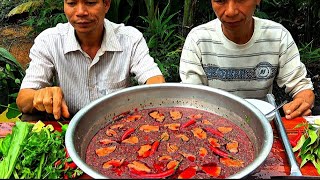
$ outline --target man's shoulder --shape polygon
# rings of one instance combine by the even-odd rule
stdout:
[[[190,32],[194,33],[198,31],[216,31],[216,25],[217,25],[219,21],[218,19],[215,19],[213,20],[203,24],[201,24],[193,28],[192,28]]]
[[[136,28],[132,26],[128,26],[123,24],[124,23],[119,24],[112,22],[108,20],[105,20],[105,24],[106,23],[111,26],[116,36],[125,36],[133,38],[141,37],[142,35],[142,33]]]
[[[54,27],[53,27],[46,29],[39,34],[36,39],[45,39],[51,37],[56,37],[58,38],[63,36],[66,35],[71,25],[68,23],[60,23],[58,24]]]
[[[217,19],[215,19],[213,20],[203,24],[201,24],[191,29],[192,30],[188,33],[188,37],[189,37],[195,40],[200,39],[206,39],[216,37],[218,36],[218,30],[219,20]]]
[[[256,24],[258,24],[261,28],[266,29],[266,28],[271,29],[275,29],[286,30],[286,28],[281,24],[272,20],[259,18],[258,17],[254,17]]]

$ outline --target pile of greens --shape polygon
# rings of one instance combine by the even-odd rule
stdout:
[[[298,156],[300,156],[302,160],[301,165],[300,163],[300,168],[304,166],[307,162],[311,162],[317,170],[317,171],[320,175],[320,128],[318,128],[320,124],[320,121],[315,121],[315,124],[303,123],[296,126],[296,128],[303,126],[306,127],[305,132],[301,137],[295,147],[293,147],[293,152],[295,152],[299,150],[299,152]]]
[[[0,179],[7,179],[11,178],[18,179],[49,179],[70,178],[74,178],[83,174],[83,173],[74,163],[67,153],[64,142],[65,133],[68,125],[63,125],[61,132],[57,131],[50,125],[46,126],[40,121],[35,124],[31,124],[27,122],[21,122],[19,120],[13,128],[12,134],[8,134],[5,138],[0,139]]]

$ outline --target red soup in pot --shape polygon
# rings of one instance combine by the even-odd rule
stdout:
[[[115,121],[98,131],[89,144],[86,153],[86,163],[102,174],[110,178],[203,178],[225,178],[236,173],[252,162],[255,154],[253,145],[243,130],[238,126],[227,119],[215,114],[195,109],[178,107],[166,108],[162,107],[136,111],[132,113],[124,113],[116,117]]]

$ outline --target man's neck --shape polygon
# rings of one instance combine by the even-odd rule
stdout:
[[[229,31],[222,26],[223,33],[224,33],[227,38],[237,44],[244,44],[248,42],[251,38],[254,32],[254,22],[252,19],[249,24],[247,29],[242,30],[244,31],[239,30],[235,31]]]
[[[104,28],[101,30],[98,31],[100,32],[95,31],[94,33],[76,33],[76,36],[78,41],[80,45],[82,50],[88,54],[91,58],[92,59],[94,58],[97,52],[100,48],[103,40],[104,32],[105,31]]]

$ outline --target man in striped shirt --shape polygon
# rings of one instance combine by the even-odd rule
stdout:
[[[134,28],[120,24],[116,24],[105,19],[105,15],[109,9],[111,0],[64,0],[64,10],[69,22],[64,24],[58,24],[55,28],[50,28],[41,33],[35,40],[34,44],[30,51],[30,55],[31,61],[24,78],[17,99],[17,104],[20,110],[24,113],[31,113],[40,111],[53,114],[55,119],[59,119],[61,115],[66,118],[70,117],[70,113],[74,114],[83,107],[89,103],[105,95],[126,87],[130,86],[130,74],[135,74],[135,77],[139,84],[163,83],[165,81],[160,70],[157,65],[149,54],[149,50],[141,32]],[[57,82],[58,86],[53,86],[53,81]]]
[[[307,73],[304,64],[300,61],[300,57],[298,49],[290,33],[281,24],[268,20],[258,18],[253,16],[256,6],[260,5],[260,0],[210,0],[215,13],[218,18],[194,28],[190,32],[187,37],[184,45],[180,61],[180,76],[183,83],[201,84],[225,90],[241,97],[246,98],[252,98],[265,99],[267,93],[271,93],[274,79],[280,87],[285,87],[285,92],[293,97],[293,101],[285,105],[283,109],[287,119],[291,119],[298,116],[311,114],[311,109],[313,106],[315,97],[313,91],[313,86],[310,78],[306,78]]]

